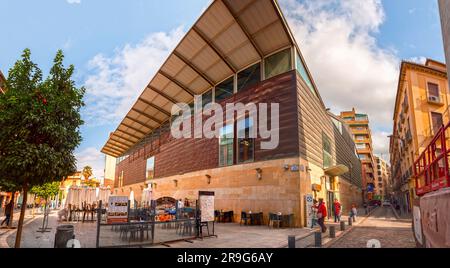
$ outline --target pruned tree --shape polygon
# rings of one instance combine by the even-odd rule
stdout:
[[[15,247],[20,247],[20,242],[28,192],[31,187],[49,182],[58,181],[76,171],[76,159],[73,152],[81,142],[80,127],[83,123],[80,114],[80,110],[83,105],[84,88],[77,88],[72,78],[74,68],[71,64],[67,69],[63,65],[64,54],[58,50],[48,77],[43,81],[42,72],[36,64],[32,62],[30,49],[25,49],[22,56],[9,71],[6,83],[6,94],[0,94],[0,174],[1,180],[22,186],[23,200],[16,238]]]

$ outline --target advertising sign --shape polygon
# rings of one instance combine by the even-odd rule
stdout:
[[[215,193],[213,192],[199,192],[199,204],[201,215],[201,222],[214,222],[215,219],[214,214],[214,207]]]
[[[120,223],[127,222],[128,220],[128,197],[126,196],[111,196],[110,195],[108,204],[107,221],[109,223]]]
[[[312,212],[313,200],[314,199],[312,194],[307,194],[305,195],[306,213],[306,227],[308,227],[312,226],[313,211]]]

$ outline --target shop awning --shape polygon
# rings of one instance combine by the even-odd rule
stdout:
[[[327,169],[323,172],[326,172],[324,173],[330,176],[340,176],[349,172],[349,168],[347,166],[343,165],[338,165],[331,167]]]
[[[172,106],[177,103],[191,103],[194,99],[194,95],[201,95],[232,75],[260,61],[266,56],[279,50],[294,45],[295,41],[280,10],[276,0],[215,0],[187,33],[141,94],[131,109],[103,147],[102,152],[115,157],[121,156],[145,137],[170,119]]]

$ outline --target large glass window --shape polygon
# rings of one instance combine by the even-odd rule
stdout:
[[[313,85],[309,76],[307,72],[303,62],[300,56],[297,52],[296,57],[296,68],[298,72],[309,88],[312,93],[317,96],[316,92],[314,89]]]
[[[123,187],[124,171],[121,171],[119,175],[118,182],[118,187]]]
[[[148,158],[146,164],[146,180],[150,180],[154,178],[154,171],[155,161],[155,157],[150,157],[152,158]]]
[[[254,159],[254,138],[251,137],[251,131],[254,126],[252,118],[248,118],[237,121],[238,135],[238,157],[237,162],[240,163],[252,162]],[[240,138],[244,136],[246,138]]]
[[[203,108],[208,104],[213,102],[213,91],[211,90],[207,92],[202,95],[202,106]]]
[[[268,79],[277,75],[290,71],[292,69],[291,52],[291,48],[284,50],[268,57],[265,60],[265,79]]]
[[[233,76],[216,86],[215,91],[215,102],[217,102],[217,103],[227,98],[232,96],[234,92],[234,76]]]
[[[332,147],[330,138],[325,134],[323,132],[323,165],[325,169],[331,167],[333,164],[332,151]]]
[[[233,165],[233,157],[234,149],[233,151],[234,141],[234,129],[233,125],[226,125],[220,129],[219,148],[219,165],[222,166],[228,166]]]
[[[240,72],[237,76],[237,91],[239,92],[249,88],[253,86],[261,81],[261,72],[260,63],[258,63]]]

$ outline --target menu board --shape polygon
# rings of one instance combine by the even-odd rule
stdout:
[[[215,195],[214,197],[214,192],[199,192],[199,203],[201,214],[201,222],[214,222],[215,219],[214,214],[214,201]]]
[[[107,221],[108,223],[127,222],[128,220],[128,197],[126,196],[111,196],[110,195],[108,204]]]

